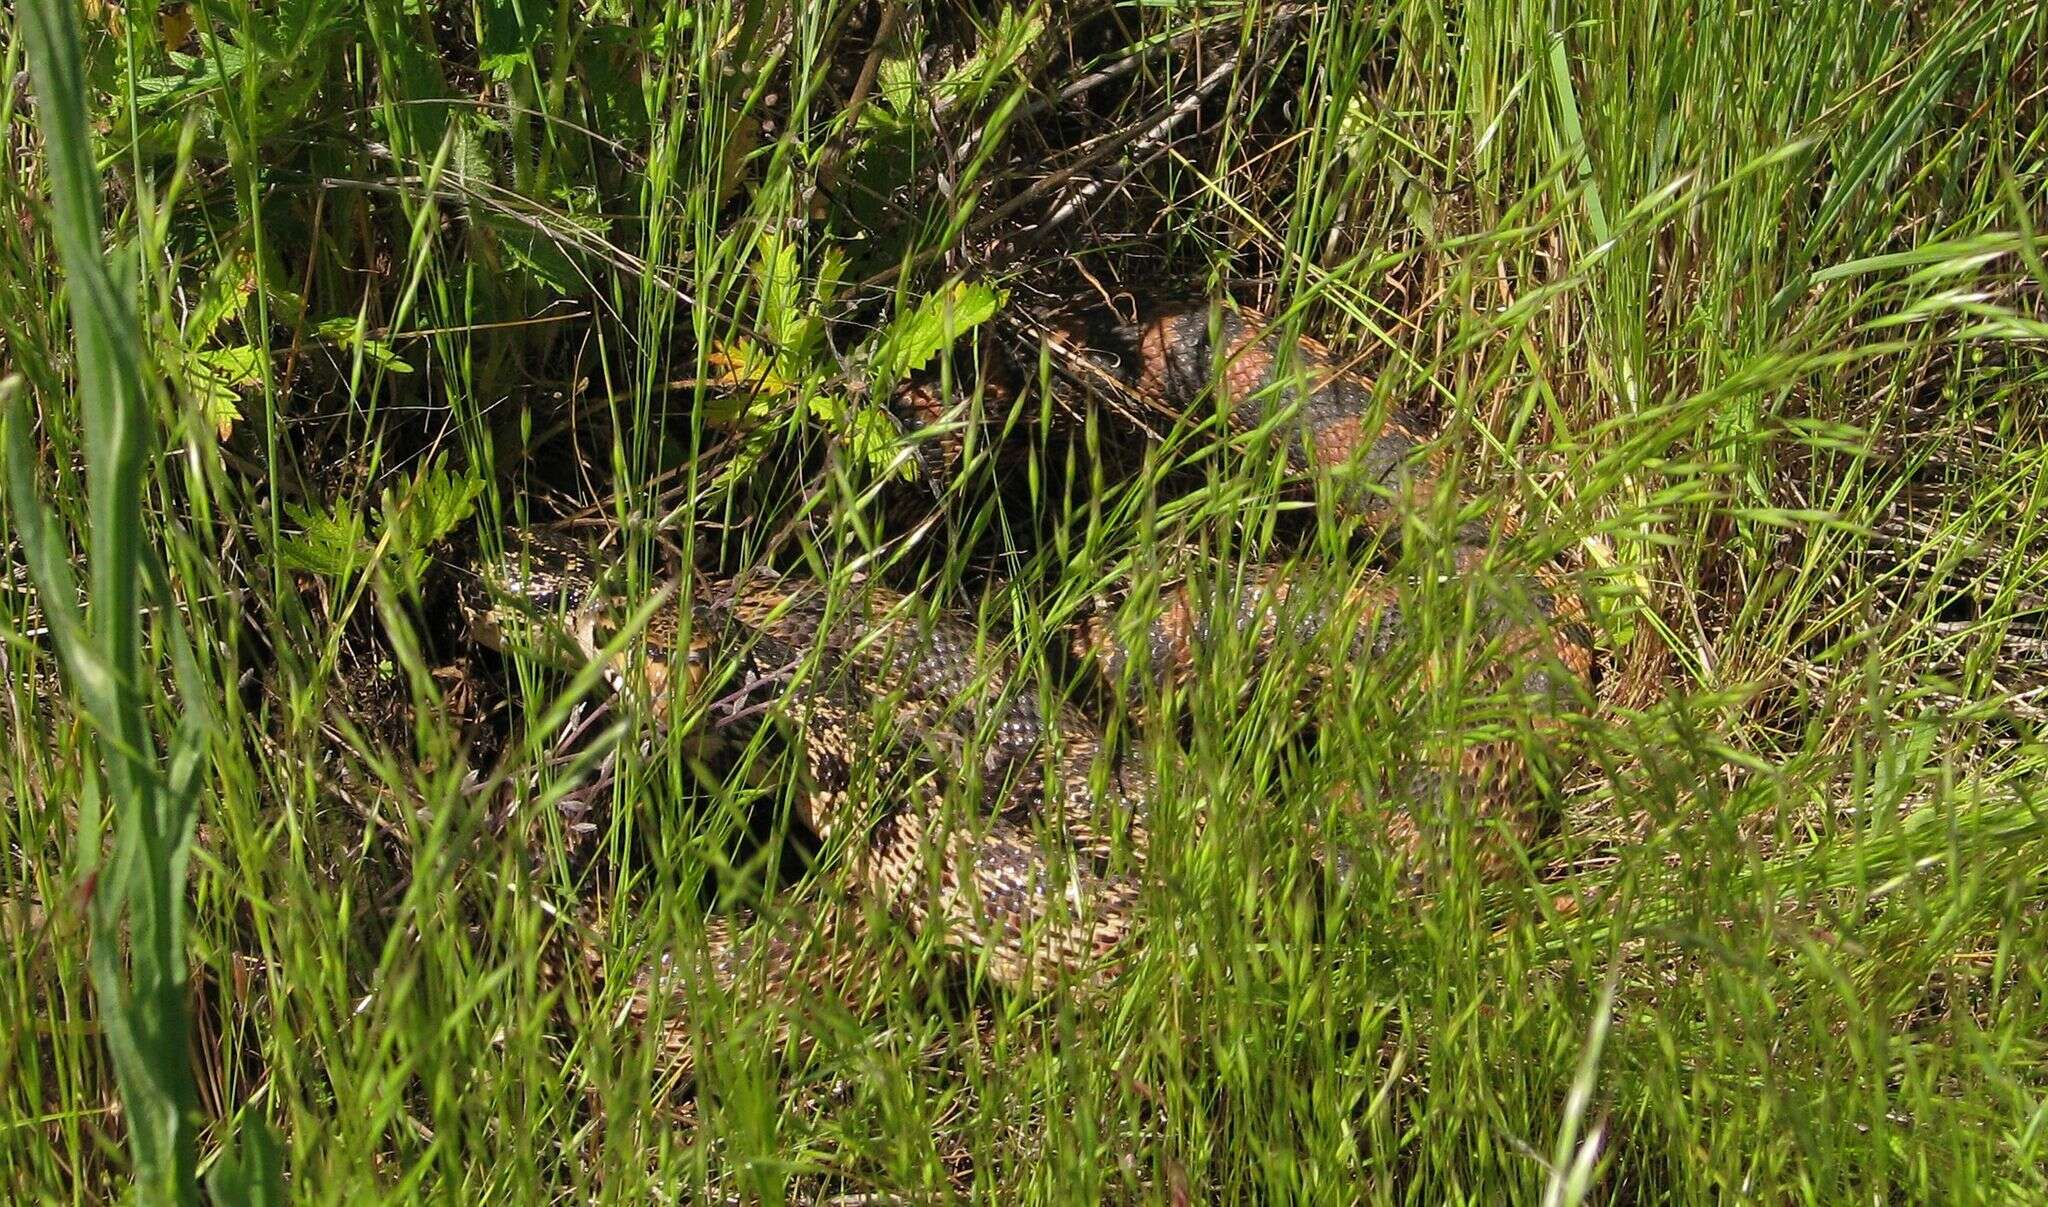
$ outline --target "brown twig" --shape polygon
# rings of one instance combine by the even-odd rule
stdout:
[[[902,9],[901,0],[891,0],[883,6],[872,45],[841,113],[833,139],[821,157],[815,175],[815,195],[823,196],[831,191],[852,145],[855,129],[873,88],[884,53],[894,40]]]

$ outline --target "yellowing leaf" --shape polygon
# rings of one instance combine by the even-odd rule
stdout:
[[[716,344],[706,355],[707,366],[712,370],[709,383],[720,388],[747,390],[756,394],[773,395],[788,394],[795,385],[778,373],[771,358],[765,355],[751,340],[742,339],[728,343]]]
[[[207,417],[214,425],[218,439],[224,442],[231,437],[235,424],[243,418],[239,396],[229,390],[204,396],[202,406]]]
[[[240,406],[241,391],[255,387],[261,380],[260,350],[248,345],[234,345],[184,355],[177,360],[175,368],[178,376],[208,422],[214,426],[220,439],[230,438],[234,426],[243,416]]]
[[[116,38],[123,36],[125,29],[123,5],[115,0],[84,0],[82,7],[88,21],[105,25]]]
[[[157,23],[162,45],[167,49],[176,49],[183,45],[196,26],[188,5],[166,3],[159,8]]]

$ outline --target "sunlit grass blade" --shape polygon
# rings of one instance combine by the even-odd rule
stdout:
[[[116,288],[103,251],[98,171],[89,135],[77,8],[67,0],[40,0],[19,8],[49,168],[52,220],[64,269],[87,464],[89,597],[83,626],[75,621],[75,586],[63,563],[70,555],[34,490],[33,426],[25,395],[17,400],[8,424],[9,493],[21,540],[63,661],[95,730],[113,836],[112,850],[102,858],[98,812],[82,809],[74,854],[76,875],[90,897],[92,928],[90,963],[103,1028],[120,1083],[137,1190],[146,1201],[196,1202],[198,1104],[188,1043],[184,867],[193,826],[195,769],[204,731],[181,730],[174,758],[179,784],[167,784],[145,703],[141,587],[149,576],[141,502],[145,469],[157,424],[143,392],[141,330],[133,297]]]

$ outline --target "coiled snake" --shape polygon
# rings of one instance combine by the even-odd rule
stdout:
[[[801,751],[807,781],[797,796],[800,818],[830,848],[844,849],[856,882],[911,928],[941,927],[945,939],[998,981],[1018,986],[1099,985],[1113,977],[1140,910],[1153,782],[1145,751],[1115,755],[1097,725],[1073,706],[1048,703],[976,626],[878,588],[849,592],[763,575],[724,581],[699,576],[675,585],[633,641],[646,657],[629,661],[610,648],[615,683],[646,693],[655,710],[679,714],[678,698],[725,697],[727,715],[778,717]],[[1395,406],[1380,419],[1369,381],[1312,341],[1283,342],[1257,315],[1220,303],[1169,312],[1092,338],[1061,331],[1051,340],[1069,367],[1161,415],[1218,403],[1237,433],[1270,432],[1297,473],[1333,481],[1341,508],[1377,528],[1434,496],[1445,455],[1417,415]],[[1261,644],[1333,625],[1347,626],[1353,650],[1383,648],[1405,630],[1393,582],[1378,574],[1337,600],[1288,610],[1289,577],[1272,571],[1248,576],[1220,600],[1189,585],[1169,590],[1135,631],[1097,618],[1076,639],[1112,683],[1169,683],[1194,673],[1201,648],[1228,628]],[[472,614],[487,643],[551,644],[575,659],[604,659],[630,610],[575,541],[527,530],[481,576],[490,590]],[[1554,717],[1589,684],[1593,656],[1580,605],[1553,568],[1538,566],[1525,573],[1517,599],[1488,596],[1494,679],[1510,674],[1539,717]],[[1450,773],[1475,810],[1525,834],[1529,786],[1520,742],[1502,739],[1470,744]],[[795,960],[800,935],[772,937],[769,952],[740,950],[724,927],[713,928],[711,972],[729,984],[747,962]],[[1386,837],[1397,854],[1414,850],[1434,780],[1426,775],[1394,789],[1411,811]],[[1476,571],[1505,523],[1466,522],[1453,536],[1455,566]],[[920,419],[937,419],[942,402],[929,387],[912,386],[898,401]]]

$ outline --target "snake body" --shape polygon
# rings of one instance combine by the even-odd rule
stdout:
[[[999,982],[1026,987],[1107,981],[1138,921],[1153,785],[1142,756],[1114,757],[1099,727],[1072,706],[1044,704],[1011,659],[974,626],[877,587],[831,593],[820,585],[757,575],[731,580],[692,577],[639,635],[641,679],[660,709],[673,711],[680,663],[700,696],[725,698],[729,713],[776,716],[801,750],[806,782],[797,797],[800,817],[827,847],[844,850],[856,882],[911,928],[932,928]],[[1271,434],[1299,474],[1333,480],[1342,509],[1379,528],[1436,489],[1443,458],[1418,414],[1376,406],[1371,381],[1314,341],[1281,339],[1255,313],[1215,304],[1167,312],[1092,341],[1075,330],[1052,337],[1070,368],[1158,414],[1180,416],[1203,404],[1219,407],[1237,432]],[[1263,645],[1340,626],[1356,652],[1382,649],[1405,630],[1392,583],[1368,576],[1348,592],[1291,608],[1288,576],[1261,570],[1218,597],[1185,584],[1167,591],[1137,627],[1091,622],[1076,643],[1112,679],[1167,683],[1195,673],[1201,649],[1228,628]],[[583,659],[603,658],[624,610],[596,585],[601,575],[571,541],[525,532],[485,574],[488,601],[476,610],[480,633],[502,642],[512,617]],[[1592,656],[1581,613],[1550,567],[1528,575],[1520,606],[1490,602],[1491,630],[1502,639],[1492,666],[1513,669],[1545,715],[1588,682]],[[1527,776],[1515,741],[1470,746],[1448,773],[1488,813],[1521,815]],[[1467,522],[1452,534],[1456,566],[1477,569],[1500,525]],[[728,985],[743,962],[728,930],[714,930],[713,974]],[[798,935],[774,934],[752,955],[783,966],[797,959]],[[1400,821],[1389,836],[1396,846],[1413,846],[1416,826]],[[731,679],[708,682],[711,667],[725,667]],[[911,388],[914,411],[934,403]]]
[[[803,819],[823,843],[845,842],[856,877],[914,928],[943,922],[948,943],[980,956],[995,979],[1018,985],[1040,984],[1054,970],[1099,967],[1129,932],[1140,883],[1133,871],[1114,868],[1117,831],[1142,831],[1146,807],[1143,775],[1132,767],[1113,768],[1110,789],[1091,781],[1091,771],[1105,754],[1100,738],[1081,715],[1065,706],[1048,713],[982,633],[962,620],[925,613],[907,596],[871,588],[850,602],[832,599],[819,585],[776,586],[717,584],[697,603],[716,646],[740,651],[737,673],[771,681],[795,666],[803,678],[781,706],[802,747],[808,782],[799,800]],[[976,816],[956,821],[947,815],[943,775],[959,780],[964,753],[982,751]],[[888,768],[898,789],[883,808],[867,809],[854,789],[863,766]]]
[[[854,879],[914,928],[944,923],[946,942],[981,959],[986,973],[1002,983],[1033,987],[1073,969],[1104,976],[1136,913],[1149,780],[1136,765],[1116,765],[1097,778],[1105,755],[1099,734],[1070,706],[1046,711],[976,628],[952,617],[926,615],[906,596],[879,589],[836,598],[816,584],[702,578],[649,618],[633,645],[642,658],[613,657],[609,676],[620,691],[644,692],[655,712],[673,711],[681,665],[704,694],[734,699],[730,712],[751,712],[744,700],[768,688],[777,714],[797,736],[806,775],[796,799],[800,818],[824,845],[846,849]],[[546,531],[525,530],[488,566],[485,605],[473,608],[477,630],[486,643],[603,659],[626,614],[578,545]],[[943,768],[957,772],[966,751],[981,751],[980,815],[955,823],[944,806]],[[744,962],[727,927],[711,934],[713,975],[727,982]],[[798,945],[795,936],[779,936],[758,957],[785,965]],[[730,680],[709,683],[701,674],[714,648]],[[729,736],[742,736],[751,725],[727,726]]]

